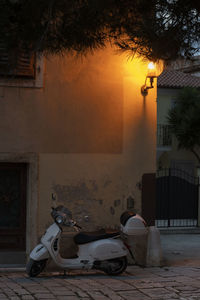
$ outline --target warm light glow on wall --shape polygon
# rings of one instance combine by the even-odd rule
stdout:
[[[131,78],[131,76],[134,80],[134,82],[137,82],[140,86],[143,81],[144,83],[144,78],[146,77],[147,73],[147,66],[146,62],[144,62],[140,59],[134,58],[133,60],[129,60],[125,59],[124,62],[123,69],[123,76]]]
[[[163,65],[162,61],[156,63],[145,60],[147,61],[145,61],[140,58],[134,58],[133,60],[125,61],[124,64],[124,76],[127,77],[132,78],[133,81],[134,79],[134,84],[138,84],[141,88],[141,92],[143,96],[147,96],[148,92],[149,89],[156,88],[156,77],[160,75],[160,74],[163,70]],[[155,79],[155,85],[153,84]]]
[[[131,59],[129,60],[125,59],[124,62],[124,75],[129,77],[129,76],[140,79],[143,81],[148,75],[148,72],[150,72],[154,71],[156,76],[159,76],[163,70],[163,65],[162,61],[155,63],[146,61],[142,61],[142,59],[136,58],[135,57],[132,61]]]

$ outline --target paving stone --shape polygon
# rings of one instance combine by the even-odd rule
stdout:
[[[194,286],[190,286],[192,285],[188,286],[183,286],[179,287],[181,286],[176,287],[177,290],[182,291],[198,291],[198,287]],[[200,287],[200,282],[199,285]]]
[[[11,292],[9,291],[7,292],[6,290],[2,290],[3,294],[5,294],[7,296],[16,296],[16,295],[12,290]]]
[[[60,300],[79,300],[81,299],[77,296],[67,296],[67,299],[66,296],[58,296],[57,299]],[[91,298],[84,298],[86,299],[90,299],[91,300]],[[83,298],[82,298],[83,300],[85,299]]]
[[[35,298],[33,296],[29,295],[23,295],[21,299],[26,300],[33,300]]]
[[[50,291],[47,289],[43,289],[42,286],[40,287],[35,288],[31,288],[27,289],[29,288],[26,289],[30,292],[28,293],[36,293],[40,294],[44,293],[48,293]]]
[[[188,296],[199,296],[200,298],[200,292],[191,291],[193,292],[189,291],[183,291],[185,292],[180,292],[179,294],[184,297],[185,295],[185,297]]]
[[[29,291],[28,291],[24,289],[16,289],[15,292],[19,295],[25,295],[30,294]]]
[[[4,288],[8,286],[4,283],[0,283],[0,288]]]
[[[36,294],[33,296],[37,299],[55,299],[54,295],[50,294]]]
[[[109,299],[122,300],[123,300],[123,298],[115,293],[115,292],[106,287],[103,287],[100,291],[100,293],[104,296],[108,297]]]
[[[103,295],[103,293],[99,291],[88,291],[88,294],[92,299],[97,300],[108,300],[109,298],[105,295]]]
[[[54,291],[52,291],[53,294],[57,296],[76,296],[74,292],[70,291],[69,292],[66,288],[65,292],[64,290],[58,291],[60,290]]]
[[[143,292],[134,290],[135,291],[125,291],[117,293],[124,299],[127,300],[135,299],[140,300],[150,300],[150,299],[146,294],[145,296]],[[114,298],[112,299],[114,300]]]
[[[5,290],[4,288],[4,292],[6,295],[15,296],[16,294],[14,291],[6,288]]]
[[[77,291],[76,293],[79,297],[83,298],[87,298],[88,296],[88,294],[84,292],[80,291]]]
[[[178,295],[177,294],[170,291],[170,293],[167,289],[163,288],[155,288],[151,289],[143,289],[143,293],[147,295],[152,298],[160,298],[162,296],[163,299],[165,299],[170,296],[172,298],[178,298]]]
[[[109,300],[109,298],[105,296],[101,295],[91,295],[91,299],[96,300]],[[79,299],[81,298],[76,298]]]
[[[58,273],[49,275],[47,272],[45,276],[36,278],[27,278],[25,273],[0,273],[0,300],[38,300],[47,299],[51,300],[55,299],[60,300],[131,300],[172,300],[176,299],[183,300],[200,300],[200,268],[178,267],[170,267],[165,269],[159,268],[152,268],[128,267],[129,273],[124,273],[123,276],[113,277],[109,277],[95,272],[88,275],[87,272],[76,273],[67,277],[62,276]]]
[[[10,289],[21,289],[21,286],[17,284],[13,283],[10,283],[9,286]]]
[[[179,287],[181,288],[183,285],[183,283],[174,281],[171,281],[167,282],[160,282],[163,286],[164,287],[176,287],[174,288]]]
[[[168,271],[167,270],[160,272],[156,273],[157,276],[168,277],[173,277],[177,276],[177,274],[171,271]]]
[[[136,288],[140,289],[147,288],[161,288],[165,286],[163,283],[155,282],[134,282],[133,284]]]
[[[168,291],[175,292],[173,293],[179,294],[179,290],[175,287],[165,287]]]
[[[136,289],[134,288],[136,287],[132,286],[131,285],[119,280],[106,280],[104,284],[110,288],[110,289],[115,291],[120,290],[131,290]]]
[[[190,283],[193,282],[193,278],[188,277],[184,276],[176,276],[175,278],[174,276],[174,280],[178,282],[186,283],[186,285],[189,281]]]
[[[105,293],[105,294],[109,299],[118,300],[124,300],[124,298],[123,298],[119,295],[118,295],[115,293]]]

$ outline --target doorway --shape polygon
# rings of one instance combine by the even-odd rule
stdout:
[[[27,184],[27,163],[9,163],[1,162],[0,165],[0,251],[9,252],[26,251],[26,206]]]

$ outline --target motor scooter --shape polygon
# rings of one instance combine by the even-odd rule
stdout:
[[[30,277],[34,277],[40,274],[44,269],[48,260],[53,259],[56,265],[60,267],[64,270],[93,269],[104,271],[107,275],[118,275],[125,271],[127,264],[127,255],[129,251],[133,258],[133,254],[130,249],[125,240],[125,236],[131,233],[131,229],[133,226],[137,228],[137,224],[145,226],[145,221],[140,216],[130,212],[126,212],[122,214],[120,219],[121,223],[121,227],[120,231],[112,232],[107,232],[104,230],[98,233],[96,232],[79,232],[74,237],[74,242],[78,247],[78,251],[75,258],[62,258],[60,254],[60,242],[62,231],[63,231],[62,226],[69,226],[75,228],[78,232],[82,228],[73,220],[71,212],[63,206],[59,206],[56,208],[52,208],[51,216],[54,218],[54,224],[50,225],[41,239],[41,243],[34,248],[30,254],[30,258],[27,264],[26,269],[27,273]],[[124,237],[122,237],[124,232]]]

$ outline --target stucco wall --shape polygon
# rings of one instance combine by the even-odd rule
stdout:
[[[141,95],[140,89],[144,82],[148,64],[137,60],[127,62],[124,57],[116,56],[110,51],[106,53],[100,51],[97,55],[91,56],[84,62],[85,66],[73,71],[73,79],[76,83],[75,88],[80,87],[79,82],[84,81],[76,99],[82,104],[74,110],[70,120],[76,115],[77,109],[81,113],[83,105],[96,107],[91,116],[90,107],[85,112],[84,122],[92,118],[91,127],[85,128],[85,124],[80,125],[80,131],[77,131],[80,148],[73,146],[73,153],[62,153],[58,154],[46,153],[40,154],[40,217],[39,234],[52,221],[49,216],[50,206],[58,204],[63,204],[70,208],[78,222],[86,229],[96,228],[101,226],[114,227],[119,225],[120,214],[130,206],[137,211],[141,212],[141,191],[139,187],[143,173],[155,172],[156,138],[156,89],[150,90],[146,99]],[[71,77],[70,71],[74,68],[73,63],[69,68],[61,66],[62,71],[57,73],[62,75],[59,79],[65,85]],[[53,62],[48,62],[47,67],[47,73],[49,77],[53,68]],[[68,130],[74,134],[73,123],[68,123]],[[52,201],[51,196],[53,192],[56,201]],[[85,69],[92,76],[86,77]],[[91,139],[86,138],[86,134],[91,134]],[[72,94],[71,105],[74,96]],[[100,124],[96,128],[94,124]],[[73,139],[70,145],[74,145]]]
[[[122,115],[123,96],[122,79],[122,70],[118,69],[119,59],[117,56],[110,63],[109,56],[99,53],[95,56],[91,56],[90,59],[75,59],[64,57],[51,57],[46,60],[46,69],[43,89],[23,88],[4,88],[4,95],[0,114],[2,125],[0,128],[0,133],[1,139],[0,143],[1,151],[52,153],[118,153],[122,152],[122,132],[123,128]]]
[[[144,98],[139,91],[144,83],[147,70],[147,63],[135,59],[127,61],[126,57],[115,54],[113,49],[107,49],[77,60],[70,57],[51,57],[46,60],[44,83],[43,89],[4,87],[1,91],[2,98],[0,116],[1,121],[0,132],[0,144],[1,152],[9,152],[16,153],[31,152],[39,154],[39,189],[38,212],[35,216],[38,226],[38,234],[39,236],[51,221],[50,214],[50,206],[58,204],[64,204],[70,208],[80,223],[86,228],[96,227],[104,225],[113,227],[119,225],[119,216],[128,206],[140,212],[141,208],[141,198],[140,183],[143,173],[154,172],[156,167],[156,87]],[[56,200],[51,200],[52,192]]]
[[[168,124],[167,118],[166,117],[168,112],[172,107],[173,104],[172,103],[173,101],[177,96],[180,90],[178,89],[162,88],[158,88],[157,99],[157,123],[160,124]]]

